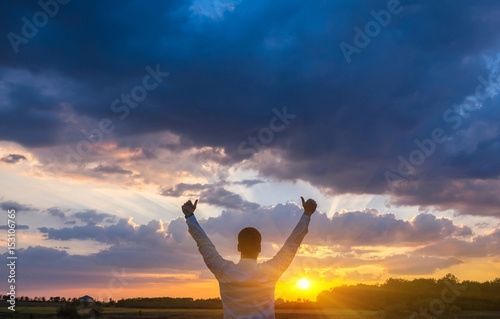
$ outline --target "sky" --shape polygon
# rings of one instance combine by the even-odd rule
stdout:
[[[195,214],[223,257],[238,262],[237,232],[248,225],[259,229],[264,237],[259,262],[273,257],[302,215],[300,195],[318,202],[308,233],[291,266],[277,284],[276,298],[314,300],[319,292],[343,284],[382,283],[389,278],[439,278],[450,272],[462,280],[494,280],[500,272],[500,96],[500,4],[495,0],[284,1],[238,0],[106,1],[0,1],[0,207],[5,213],[0,225],[2,256],[7,261],[7,210],[16,210],[17,294],[31,296],[93,296],[101,300],[158,296],[209,298],[218,296],[218,286],[190,237],[180,206],[187,200],[200,199]],[[8,269],[1,266],[0,277],[6,278]],[[297,284],[306,278],[311,286]]]

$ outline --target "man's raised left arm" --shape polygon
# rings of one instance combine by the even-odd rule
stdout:
[[[232,262],[224,259],[217,251],[214,245],[200,225],[194,215],[194,211],[196,208],[198,200],[197,199],[193,205],[190,200],[182,206],[182,210],[185,216],[188,227],[188,231],[196,242],[199,250],[207,266],[217,279],[218,278],[222,277],[224,268]]]

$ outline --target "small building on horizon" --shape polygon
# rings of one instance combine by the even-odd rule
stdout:
[[[94,301],[95,300],[91,297],[87,295],[81,297],[80,296],[79,301],[83,303],[83,302],[88,303],[93,303]]]

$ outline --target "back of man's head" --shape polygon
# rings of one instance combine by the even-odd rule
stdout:
[[[239,232],[238,237],[238,250],[245,256],[253,258],[257,258],[257,257],[261,250],[261,243],[262,237],[259,231],[252,227],[246,227]]]

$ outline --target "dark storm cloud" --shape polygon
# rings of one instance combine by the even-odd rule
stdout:
[[[130,136],[167,130],[181,135],[185,145],[223,147],[227,156],[209,150],[203,155],[226,166],[250,156],[238,153],[238,145],[268,126],[275,108],[281,111],[284,106],[297,117],[283,131],[276,132],[266,148],[275,149],[282,161],[255,161],[252,166],[266,176],[284,180],[302,179],[337,193],[385,193],[389,190],[383,172],[397,167],[397,157],[412,152],[414,139],[427,137],[434,127],[447,127],[441,113],[475,92],[480,74],[487,78],[491,70],[481,57],[494,55],[500,48],[500,6],[497,1],[423,1],[416,3],[401,2],[403,10],[359,53],[351,56],[352,62],[348,64],[338,45],[342,42],[353,43],[356,26],[363,28],[373,17],[370,12],[386,9],[388,3],[373,0],[344,2],[290,1],[239,1],[233,11],[205,11],[206,17],[190,9],[191,1],[152,1],[145,4],[138,1],[70,2],[15,53],[6,36],[1,43],[0,75],[5,83],[1,90],[7,104],[0,109],[0,139],[15,141],[27,146],[58,145],[83,139],[80,129],[92,129],[83,122],[75,123],[61,117],[67,104],[77,116],[99,120],[104,117],[112,118],[116,136]],[[420,175],[410,181],[413,188],[428,189],[434,172],[439,172],[446,186],[458,179],[490,180],[499,175],[497,131],[489,135],[477,134],[474,141],[482,145],[474,151],[457,153],[441,147],[419,170]],[[111,102],[140,83],[148,65],[172,74],[133,109],[128,109],[130,117],[121,122],[110,109]],[[23,16],[31,17],[39,8],[36,2],[11,4],[3,1],[0,5],[0,28],[6,32],[21,32]],[[460,129],[465,131],[477,121],[493,128],[499,120],[498,99],[489,99]],[[492,207],[498,203],[490,200],[484,209],[474,210],[459,200],[436,197],[430,205],[444,205],[472,214],[499,215]],[[415,204],[424,199],[424,193],[409,193],[401,189],[395,196],[395,202]],[[239,200],[223,189],[217,189],[216,196]],[[472,188],[468,197],[479,201],[480,193]],[[38,83],[52,83],[57,89],[49,90]],[[447,130],[447,135],[452,138],[457,132]],[[413,201],[405,201],[406,196],[415,196]],[[22,76],[26,81],[15,82]]]
[[[13,201],[2,201],[4,202],[0,202],[0,208],[5,211],[10,210],[15,210],[16,212],[25,211],[35,211],[36,209],[27,205],[21,204],[17,202]]]
[[[226,209],[247,211],[256,209],[260,207],[260,205],[256,203],[247,201],[242,198],[239,194],[236,194],[225,189],[220,187],[209,189],[205,190],[200,193],[200,200],[216,206],[226,208]]]
[[[0,161],[11,164],[13,164],[26,160],[26,157],[22,155],[18,154],[10,154],[1,158],[0,157]]]
[[[434,206],[441,210],[454,209],[458,214],[465,215],[473,215],[500,216],[500,184],[497,180],[462,180],[440,179],[432,178],[432,179],[401,184],[396,190],[397,196],[391,199],[390,203],[396,205],[409,205]]]
[[[46,210],[51,216],[57,217],[61,217],[60,218],[64,219],[66,216],[64,211],[56,207],[53,207]]]
[[[49,239],[62,240],[78,239],[83,240],[90,239],[109,244],[115,244],[129,242],[146,245],[159,246],[164,240],[165,235],[156,231],[161,228],[160,222],[152,220],[149,224],[135,227],[125,219],[120,219],[116,224],[103,227],[91,224],[83,226],[76,226],[69,228],[67,227],[58,229],[43,227],[37,229]]]
[[[108,174],[124,174],[129,175],[133,173],[132,171],[128,170],[126,170],[117,165],[102,165],[102,164],[98,166],[94,168],[93,167],[93,171]]]
[[[90,225],[95,225],[95,224],[103,222],[105,218],[111,218],[113,221],[116,217],[116,216],[106,213],[98,213],[96,212],[98,211],[89,209],[82,212],[80,212],[76,213],[72,216],[75,217],[81,221],[86,223]]]
[[[194,184],[178,183],[175,187],[167,188],[163,188],[160,195],[177,197],[182,196],[199,196],[199,201],[220,207],[233,210],[242,210],[246,211],[250,210],[254,210],[260,207],[260,205],[256,203],[247,201],[237,194],[224,189],[222,186],[228,182],[222,182],[215,184]]]
[[[161,195],[166,196],[171,196],[175,197],[184,196],[190,196],[196,193],[210,188],[214,186],[207,184],[201,184],[199,183],[195,184],[179,183],[174,187],[166,188],[162,189],[161,194]]]

